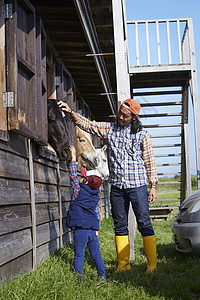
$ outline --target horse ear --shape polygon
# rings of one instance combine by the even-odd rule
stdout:
[[[102,151],[104,151],[105,152],[107,148],[107,145],[105,145],[102,147]]]

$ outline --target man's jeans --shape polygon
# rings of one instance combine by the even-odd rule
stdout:
[[[114,186],[111,186],[111,196],[112,214],[114,222],[115,232],[115,236],[121,236],[128,235],[128,217],[129,205],[131,201],[131,203],[135,214],[139,232],[144,236],[149,236],[154,235],[154,231],[151,222],[149,212],[148,194],[147,189],[147,185],[139,187],[126,189],[120,189]]]

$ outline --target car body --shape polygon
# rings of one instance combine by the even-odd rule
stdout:
[[[198,190],[184,200],[180,206],[179,209],[176,220],[172,225],[172,229],[176,246],[176,250],[185,253],[190,253],[199,256],[200,254],[200,190]]]

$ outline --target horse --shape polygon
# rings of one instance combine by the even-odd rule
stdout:
[[[83,166],[89,170],[94,169],[97,167],[98,163],[98,159],[97,155],[96,150],[92,142],[91,135],[87,132],[81,129],[77,126],[76,128],[77,136],[77,160],[79,169],[82,165]]]
[[[57,104],[57,100],[53,99],[48,99],[47,103],[48,113],[48,142],[55,151],[59,159],[65,161],[69,161],[70,159],[70,154],[69,147],[71,143],[71,138],[69,133],[68,124],[69,121],[65,115],[62,110]]]
[[[99,172],[100,176],[102,179],[103,180],[107,180],[109,176],[109,170],[108,165],[107,154],[106,149],[107,151],[107,145],[105,145],[101,148],[97,148],[95,149],[97,154],[98,159],[98,163],[95,169]]]
[[[69,162],[71,158],[70,155],[69,147],[72,143],[71,142],[71,138],[69,132],[68,125],[69,119],[62,110],[57,104],[57,100],[53,99],[48,99],[48,141],[51,146],[55,151],[59,159]],[[109,173],[107,161],[106,145],[101,148],[95,148],[92,142],[91,135],[77,126],[76,128],[77,134],[77,157],[78,167],[84,166],[87,170],[96,169],[103,180],[107,180]]]
[[[108,163],[107,158],[107,151],[106,153],[107,146],[105,145],[101,148],[95,148],[92,142],[91,135],[87,132],[77,127],[77,155],[78,167],[84,166],[87,170],[89,170],[94,169],[98,171],[99,175],[102,179],[103,180],[107,180],[109,175]],[[94,161],[93,165],[92,166],[91,161]]]

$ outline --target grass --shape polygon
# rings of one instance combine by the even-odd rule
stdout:
[[[103,220],[100,232],[100,239],[101,251],[105,261],[107,272],[107,281],[97,281],[97,276],[95,267],[87,250],[84,263],[84,279],[80,282],[74,271],[73,266],[73,245],[68,245],[57,251],[35,270],[30,274],[21,275],[15,280],[11,282],[0,289],[0,299],[40,300],[57,299],[79,299],[83,300],[88,299],[160,299],[200,299],[200,258],[184,255],[177,252],[174,245],[171,228],[175,216],[171,214],[169,220],[157,221],[153,221],[153,224],[157,239],[158,263],[158,270],[153,274],[145,275],[146,263],[146,259],[143,248],[142,239],[137,230],[135,240],[135,260],[132,264],[132,270],[120,273],[115,273],[116,264],[117,264],[115,251],[113,222],[111,216],[108,220]]]

